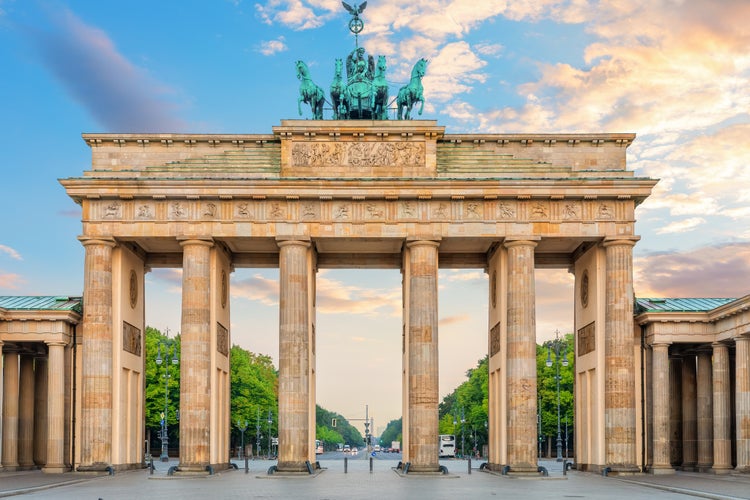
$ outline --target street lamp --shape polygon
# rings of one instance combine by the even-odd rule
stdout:
[[[169,371],[169,367],[167,363],[165,363],[165,372],[164,376],[165,382],[165,397],[164,410],[161,414],[161,433],[160,437],[162,444],[160,459],[161,462],[169,462],[168,449],[168,419],[169,397],[169,391],[168,384],[170,376]],[[161,348],[162,344],[158,344],[157,356],[155,360],[157,365],[161,365],[164,360],[161,355]],[[177,355],[177,347],[175,344],[172,351],[173,355],[171,361],[173,365],[177,365],[179,362]],[[165,343],[165,358],[169,358],[169,345]]]
[[[268,411],[267,424],[268,422],[268,450],[267,450],[269,460],[271,457],[271,450],[272,436],[272,432],[271,428],[273,421],[273,416],[272,411],[270,408]]]
[[[259,456],[260,446],[260,410],[258,406],[256,409],[256,439],[255,456]]]
[[[244,454],[244,434],[246,430],[248,427],[248,421],[244,419],[244,424],[242,423],[240,419],[238,419],[237,422],[237,426],[241,433],[241,446],[240,451],[238,455],[238,459],[242,459]]]
[[[465,419],[464,410],[462,406],[461,411],[461,429],[462,445],[462,449],[461,454],[463,459],[465,456],[465,444],[464,429],[464,425],[466,421]]]
[[[557,395],[557,456],[556,461],[563,461],[562,454],[561,419],[560,382],[560,352],[562,347],[564,359],[561,362],[564,367],[568,367],[567,350],[567,344],[564,340],[559,338],[559,330],[555,330],[556,337],[554,341],[547,342],[548,352],[548,357],[546,361],[546,366],[551,367],[553,363],[551,356],[552,349],[554,348],[555,356]]]

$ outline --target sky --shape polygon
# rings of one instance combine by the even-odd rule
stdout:
[[[750,72],[750,3],[746,0],[522,0],[518,1],[418,0],[370,0],[362,15],[365,25],[358,41],[371,55],[386,55],[392,95],[406,82],[412,65],[423,56],[429,61],[423,83],[426,103],[421,118],[435,120],[450,133],[637,133],[627,153],[628,166],[637,176],[660,179],[652,194],[636,211],[636,233],[642,237],[634,251],[634,289],[638,297],[741,297],[750,293]],[[310,118],[309,107],[298,116],[295,60],[305,60],[316,83],[327,89],[332,79],[334,58],[345,58],[354,45],[346,11],[338,0],[96,0],[0,0],[0,211],[4,214],[0,236],[0,295],[82,295],[84,250],[76,238],[81,232],[81,209],[68,197],[57,179],[80,176],[90,168],[91,152],[80,134],[113,132],[267,133],[283,119]],[[378,430],[401,414],[401,276],[397,270],[373,271],[321,270],[317,276],[317,403],[348,418],[363,418],[366,407]],[[439,277],[440,398],[452,391],[487,352],[487,276],[480,270],[441,270]],[[231,278],[232,342],[278,361],[278,270],[237,269]],[[573,281],[566,271],[537,270],[537,342],[573,331]],[[146,275],[147,324],[173,335],[180,329],[180,270],[158,268]]]

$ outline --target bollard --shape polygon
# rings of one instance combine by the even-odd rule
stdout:
[[[348,469],[348,457],[344,457],[344,473],[347,473]]]
[[[372,473],[373,471],[373,459],[371,456],[369,459],[369,472]]]
[[[152,457],[149,463],[150,475],[153,475],[154,471],[154,466],[153,459]]]
[[[470,476],[471,472],[471,459],[469,456],[468,461],[468,473]]]
[[[249,470],[248,458],[246,454],[244,461],[245,463],[245,473],[248,474]]]

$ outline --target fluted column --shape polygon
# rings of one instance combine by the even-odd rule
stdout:
[[[508,464],[513,472],[536,472],[538,467],[537,460],[537,390],[535,309],[534,250],[537,244],[535,241],[520,240],[505,242],[508,253],[507,334],[507,364]]]
[[[438,443],[439,429],[438,406],[439,400],[438,373],[438,249],[439,243],[435,241],[420,240],[407,243],[409,250],[409,330],[408,334],[409,350],[408,376],[409,392],[409,426],[410,472],[435,472],[439,470],[439,454]]]
[[[46,461],[47,433],[47,411],[48,389],[48,360],[46,356],[44,357],[36,357],[34,370],[35,378],[34,426],[34,446],[33,459],[35,464],[40,467],[45,465]]]
[[[3,394],[2,421],[2,466],[7,470],[16,470],[18,467],[18,431],[19,409],[19,356],[17,352],[6,352],[4,353],[3,376],[4,381]]]
[[[682,462],[682,386],[681,382],[682,370],[682,358],[675,355],[669,359],[670,365],[670,464],[674,467],[679,467]]]
[[[713,350],[713,372],[712,376],[713,390],[713,471],[718,474],[730,473],[732,466],[731,417],[731,392],[730,373],[729,350],[727,345],[719,342],[712,344]]]
[[[79,470],[103,470],[109,467],[111,461],[113,384],[112,249],[116,244],[113,240],[80,238],[85,249],[82,337],[81,425],[81,434],[79,442],[81,446]]]
[[[280,248],[279,265],[279,414],[279,453],[278,470],[284,472],[304,472],[310,452],[310,408],[309,379],[310,367],[309,322],[308,258],[311,242],[302,240],[286,240],[277,242]]]
[[[20,356],[19,403],[18,438],[18,464],[20,469],[29,469],[34,466],[33,457],[34,404],[34,361],[33,356],[25,354]]]
[[[46,403],[47,410],[46,449],[46,464],[42,471],[58,473],[67,470],[65,463],[65,449],[64,445],[65,423],[65,377],[61,375],[65,372],[64,354],[65,342],[49,342],[49,359],[48,363],[49,371],[47,386],[48,397]]]
[[[674,471],[670,464],[670,390],[669,343],[654,343],[652,347],[652,375],[651,379],[653,399],[653,464],[651,470],[653,474],[670,473]]]
[[[605,361],[605,463],[614,472],[635,472],[639,470],[636,461],[636,436],[635,379],[633,305],[634,301],[632,280],[633,272],[632,252],[635,244],[635,240],[614,239],[603,242],[606,253]]]
[[[695,356],[689,355],[683,356],[682,371],[682,421],[683,443],[683,451],[682,470],[693,471],[697,464],[697,419],[696,360]]]
[[[177,469],[181,472],[194,472],[203,471],[210,462],[210,405],[211,353],[216,347],[211,345],[210,324],[210,250],[214,242],[205,239],[185,239],[180,241],[183,251],[182,302],[180,366],[180,463]]]
[[[736,349],[735,385],[736,445],[737,464],[735,470],[742,472],[750,472],[750,337],[746,336],[735,337]]]
[[[713,402],[712,379],[711,352],[700,352],[697,357],[697,467],[699,471],[704,472],[708,471],[711,467],[713,463]]]

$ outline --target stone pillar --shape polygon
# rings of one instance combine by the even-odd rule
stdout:
[[[691,471],[695,470],[697,463],[697,422],[696,357],[691,355],[683,356],[682,371],[682,421],[683,443],[683,451],[682,470]]]
[[[4,353],[3,376],[4,381],[3,392],[2,421],[2,465],[5,470],[16,470],[18,466],[18,431],[19,409],[19,356],[17,352],[6,352]]]
[[[49,342],[49,373],[47,385],[48,396],[46,403],[47,410],[46,449],[46,462],[43,472],[60,473],[66,471],[64,438],[65,434],[65,377],[61,375],[65,373],[65,342]]]
[[[674,467],[679,467],[682,462],[682,387],[681,383],[682,365],[682,360],[679,356],[674,356],[669,359],[670,365],[670,464]]]
[[[112,248],[117,244],[112,240],[80,238],[85,250],[82,334],[82,354],[81,407],[80,463],[78,471],[103,470],[110,466],[111,461],[113,386],[113,327]]]
[[[537,396],[535,305],[534,250],[537,244],[533,241],[519,240],[505,242],[508,254],[507,331],[507,405],[508,422],[507,426],[508,462],[511,472],[536,473],[538,468],[537,459]]]
[[[713,388],[713,471],[718,474],[725,474],[731,471],[732,465],[731,418],[731,394],[729,350],[726,344],[716,342],[712,344],[713,350],[713,372],[712,376]]]
[[[438,444],[439,430],[438,405],[439,401],[438,340],[438,251],[439,243],[435,241],[420,240],[408,242],[409,254],[409,330],[408,334],[409,350],[408,376],[409,394],[409,435],[410,463],[409,472],[439,472],[439,453]]]
[[[279,265],[279,295],[279,427],[278,468],[279,472],[306,472],[310,453],[310,396],[309,389],[310,348],[308,296],[308,255],[311,245],[310,241],[294,240],[277,241],[280,248]]]
[[[605,464],[615,473],[630,473],[639,471],[636,460],[636,431],[634,336],[633,309],[634,302],[632,276],[632,251],[636,241],[620,239],[606,240],[603,245],[606,251],[605,354]]]
[[[745,336],[735,337],[736,347],[735,387],[736,441],[736,455],[737,463],[735,471],[750,473],[750,336]]]
[[[18,464],[20,469],[29,469],[34,466],[33,457],[34,401],[34,360],[33,356],[25,354],[20,356],[19,395],[18,443]]]
[[[697,355],[697,467],[700,472],[706,472],[711,469],[713,462],[713,407],[711,352],[702,352]]]
[[[210,251],[214,241],[203,239],[185,239],[180,241],[183,251],[180,381],[180,461],[178,472],[203,472],[210,463],[210,408],[211,352],[217,347],[210,344]]]
[[[35,378],[34,428],[34,446],[33,459],[35,464],[40,467],[44,466],[46,462],[47,432],[47,421],[48,381],[49,372],[48,369],[48,360],[46,356],[44,357],[36,357],[34,370]]]
[[[650,472],[656,474],[671,473],[675,471],[670,464],[670,391],[669,343],[654,343],[652,347],[652,375],[651,379],[653,398],[653,464]]]

